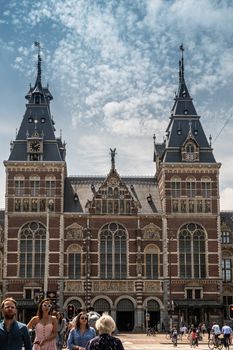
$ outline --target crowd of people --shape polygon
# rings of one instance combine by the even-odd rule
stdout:
[[[177,346],[177,339],[179,335],[181,340],[186,335],[187,335],[190,343],[190,347],[193,348],[198,347],[199,341],[202,340],[204,335],[207,334],[208,338],[209,341],[212,336],[212,340],[215,345],[219,338],[222,334],[224,347],[227,348],[229,343],[230,343],[230,339],[233,334],[233,331],[231,327],[226,323],[221,327],[215,322],[211,323],[213,324],[199,324],[196,328],[194,325],[190,325],[190,327],[185,326],[187,325],[182,325],[179,330],[178,330],[176,326],[173,327],[169,332],[172,342],[174,346]]]
[[[0,350],[22,350],[23,347],[26,350],[61,350],[65,340],[68,350],[93,350],[97,348],[100,350],[106,350],[114,348],[116,350],[124,350],[121,340],[113,335],[116,325],[112,317],[106,313],[101,316],[91,308],[87,311],[80,310],[71,322],[67,322],[63,314],[53,310],[53,305],[50,299],[46,298],[39,303],[37,314],[31,318],[27,325],[16,320],[17,308],[17,302],[11,297],[4,299],[1,305],[1,311],[3,316],[3,320],[0,324]],[[66,340],[65,335],[68,335]]]

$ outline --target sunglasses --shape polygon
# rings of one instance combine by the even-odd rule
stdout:
[[[81,320],[88,320],[88,318],[86,317],[80,317]]]
[[[47,308],[51,308],[53,306],[50,304],[43,304],[42,307]]]

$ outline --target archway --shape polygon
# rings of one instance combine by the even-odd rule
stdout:
[[[160,307],[157,301],[155,300],[149,300],[147,303],[147,312],[149,315],[148,326],[152,327],[156,326],[157,328],[159,324],[160,327]],[[146,316],[145,319],[146,321]]]
[[[116,324],[119,331],[123,331],[127,332],[128,331],[132,331],[134,327],[134,307],[132,301],[128,299],[123,299],[118,302],[116,310]]]
[[[94,309],[97,313],[101,314],[105,312],[108,312],[106,313],[110,314],[111,309],[110,305],[108,301],[102,298],[97,300],[96,300],[93,305]]]

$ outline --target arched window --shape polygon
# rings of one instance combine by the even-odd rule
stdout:
[[[186,181],[186,188],[187,196],[192,198],[195,197],[196,193],[196,182],[194,178],[187,178]]]
[[[204,231],[200,225],[192,223],[184,225],[180,230],[179,235],[179,241],[180,263],[180,277],[185,278],[206,278],[206,267],[205,260],[206,256],[205,247],[205,235]]]
[[[40,278],[44,276],[45,249],[45,243],[46,231],[45,227],[41,224],[36,222],[31,222],[22,227],[20,234],[19,241],[19,249],[20,255],[19,260],[20,264],[19,269],[19,273],[20,277],[25,278],[34,277],[38,277]]]
[[[150,245],[145,248],[145,275],[147,279],[158,279],[158,275],[159,253],[158,255],[159,251],[158,248],[154,245]]]
[[[72,245],[67,248],[68,260],[68,278],[76,280],[81,278],[81,248],[79,245],[75,244]]]
[[[110,223],[103,227],[100,233],[100,277],[104,279],[125,279],[127,276],[127,253],[126,232],[124,228],[120,225],[116,223]]]

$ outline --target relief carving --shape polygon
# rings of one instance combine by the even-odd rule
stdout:
[[[83,290],[83,285],[81,281],[80,282],[78,281],[67,281],[66,283],[66,287],[65,291],[70,292],[74,292],[78,293],[79,292],[83,292],[84,288]]]
[[[154,281],[145,281],[144,288],[144,292],[157,292],[161,291],[161,287],[160,282]]]
[[[96,292],[132,292],[134,291],[134,287],[133,282],[127,281],[95,281],[93,286],[93,290]]]
[[[75,240],[82,240],[83,238],[83,227],[79,225],[76,223],[73,224],[66,228],[66,233],[65,237],[66,239]]]
[[[159,240],[160,238],[160,233],[161,229],[159,227],[152,223],[151,223],[143,227],[142,229],[143,237],[146,240]]]

